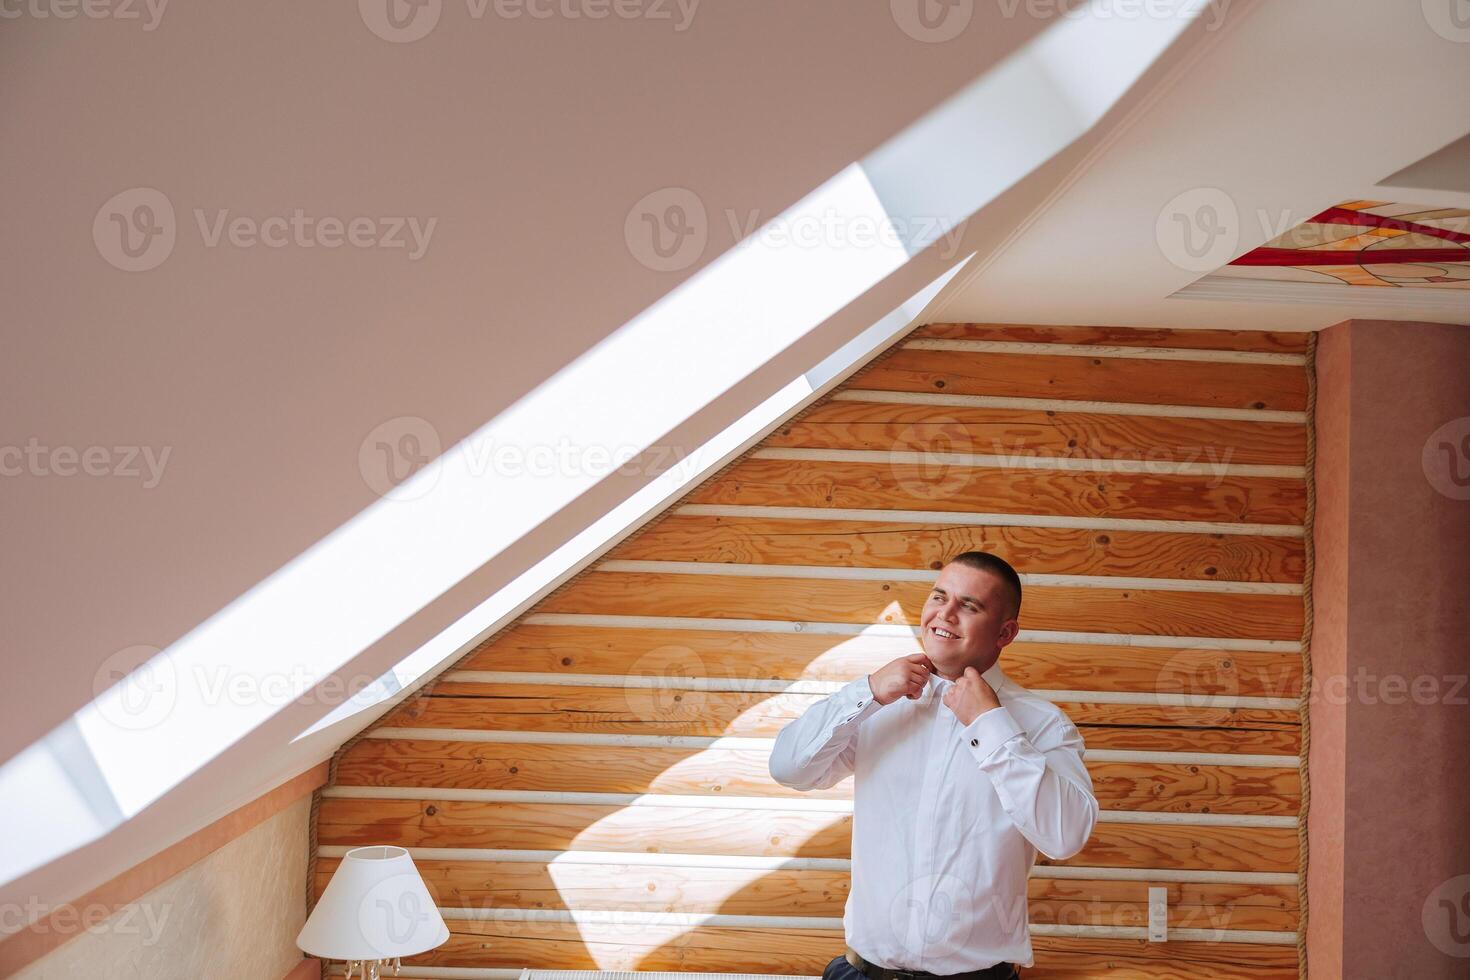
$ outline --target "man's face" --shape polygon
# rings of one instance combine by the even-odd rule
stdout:
[[[1003,581],[991,573],[959,564],[949,564],[942,569],[926,601],[921,618],[921,638],[924,650],[941,675],[951,679],[959,676],[968,665],[982,672],[995,663],[1002,648],[1014,639],[1018,630],[1017,620],[1010,617],[1010,601]]]

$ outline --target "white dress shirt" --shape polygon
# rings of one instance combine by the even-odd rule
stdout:
[[[844,914],[845,941],[866,960],[883,967],[946,975],[982,969],[1003,961],[1025,968],[1034,964],[1028,926],[1027,879],[1038,850],[1056,860],[1080,852],[1099,814],[1078,730],[1060,709],[1007,679],[997,663],[982,674],[1002,702],[965,727],[941,699],[954,683],[931,673],[920,699],[901,698],[884,707],[874,700],[866,675],[817,702],[778,734],[770,759],[770,774],[781,784],[800,790],[829,787],[855,772],[851,887]]]

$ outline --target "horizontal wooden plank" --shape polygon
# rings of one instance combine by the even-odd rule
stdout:
[[[860,636],[839,638],[808,634],[600,628],[522,624],[491,638],[460,665],[462,670],[612,675],[668,678],[701,677],[741,680],[808,680],[844,683],[922,648],[917,637]],[[1302,675],[1300,654],[1023,641],[1006,646],[999,661],[1008,678],[1030,690],[1137,692],[1186,695],[1201,699],[1232,696],[1298,698]],[[1175,724],[1196,727],[1228,724],[1225,709],[1203,700],[1197,708],[1166,709],[1160,714],[1119,715],[1118,724]],[[1278,713],[1252,712],[1234,717],[1253,725],[1282,721]],[[1084,724],[1069,707],[1063,707],[1075,723]]]
[[[1273,353],[1302,353],[1306,351],[1311,334],[1307,332],[1284,332],[1083,326],[1056,326],[977,323],[936,323],[919,327],[904,339],[930,338],[1011,341],[1038,343],[1088,344],[1216,350],[1253,351]]]
[[[1005,514],[1288,525],[1300,525],[1305,513],[1304,481],[1277,477],[1199,476],[1170,474],[1086,473],[980,467],[766,459],[748,459],[736,464],[722,477],[693,491],[683,502],[695,504]]]
[[[1305,458],[1305,424],[1136,416],[1057,411],[932,406],[839,400],[823,403],[770,434],[761,447],[978,454],[1056,459],[1139,460],[1205,464],[1212,467],[1236,464],[1303,465]]]
[[[383,721],[386,726],[502,731],[757,737],[775,737],[781,729],[826,695],[686,690],[675,687],[574,687],[550,685],[516,685],[463,682],[452,680],[436,680],[424,697],[412,699],[392,711]],[[1125,725],[1115,716],[1110,716],[1106,725],[1080,725],[1085,742],[1091,749],[1297,755],[1299,748],[1299,728],[1293,725],[1279,729],[1221,729]]]
[[[1008,560],[1021,574],[1061,574],[1250,582],[1301,583],[1304,566],[1304,542],[1300,538],[1024,527],[994,527],[892,522],[742,518],[673,513],[619,544],[606,555],[607,559],[715,562],[785,565],[829,565],[863,568],[939,569],[950,557],[968,550],[990,551]]]
[[[405,960],[405,973],[415,965],[584,970],[722,972],[820,976],[827,963],[844,952],[842,930],[665,926],[546,922],[477,921],[451,920],[449,942],[426,954]],[[1286,980],[1297,977],[1296,946],[1237,943],[1179,942],[1152,945],[1143,940],[1076,938],[1040,936],[1032,938],[1036,966],[1024,971],[1027,979],[1098,977],[1163,980]]]
[[[1170,927],[1184,929],[1295,931],[1299,928],[1298,889],[1293,885],[1126,881],[1032,877],[1028,882],[1029,922],[1069,926],[1082,925],[1146,927],[1148,923],[1148,890],[1150,886],[1166,888]]]
[[[880,390],[1128,402],[1158,405],[1178,405],[1301,411],[1305,407],[1306,373],[1300,365],[1215,363],[1025,354],[980,353],[900,348],[851,380],[849,387]]]
[[[1166,943],[1150,943],[1142,939],[1065,938],[1041,936],[1032,938],[1036,967],[1025,970],[1025,980],[1092,980],[1101,976],[1113,980],[1296,980],[1299,974],[1296,945],[1274,945],[1171,940]]]
[[[842,917],[850,886],[851,872],[814,869],[762,869],[530,862],[461,862],[419,858],[415,862],[437,906],[454,908],[615,909],[634,912],[742,915],[767,915],[780,908],[783,914]],[[1160,886],[1167,889],[1170,924],[1175,928],[1293,931],[1298,927],[1297,890],[1294,886],[1171,881]],[[1140,927],[1148,924],[1148,882],[1034,877],[1028,881],[1029,922],[1044,924]],[[324,856],[316,865],[314,886],[319,897],[341,861]]]
[[[931,586],[922,582],[845,580],[751,576],[722,576],[593,571],[539,603],[537,613],[564,613],[862,623],[919,623]],[[1302,634],[1303,601],[1297,596],[1035,586],[1025,588],[1020,615],[1024,630],[1077,631],[1170,636],[1297,640]]]
[[[708,748],[703,749],[389,739],[374,738],[355,743],[339,761],[336,785],[464,788],[619,793],[714,794],[775,798],[852,799],[851,776],[830,787],[802,793],[775,782],[768,773],[769,750]],[[1122,810],[1254,814],[1295,814],[1300,791],[1299,771],[1295,768],[1102,761],[1086,762],[1101,808]]]

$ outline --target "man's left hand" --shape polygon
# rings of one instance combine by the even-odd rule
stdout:
[[[982,713],[1001,706],[995,691],[975,667],[967,667],[961,677],[957,679],[943,697],[943,702],[956,716],[963,725],[968,726]]]

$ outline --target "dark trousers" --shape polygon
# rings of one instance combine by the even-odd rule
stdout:
[[[849,963],[844,955],[839,955],[828,963],[824,970],[822,980],[867,980],[867,978]],[[1008,980],[1019,980],[1019,973],[1013,965]],[[996,980],[1003,980],[999,976]]]

